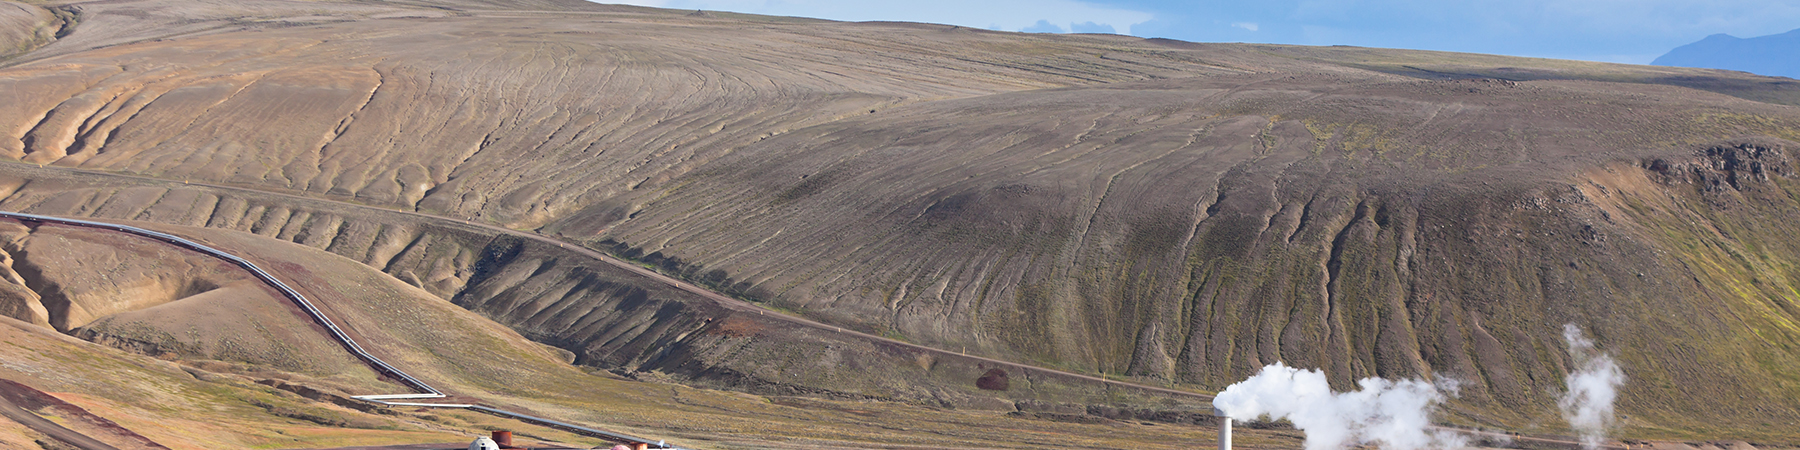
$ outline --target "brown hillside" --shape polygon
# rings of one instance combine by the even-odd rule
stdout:
[[[0,179],[18,180],[27,171],[34,179],[9,192],[0,207],[51,214],[144,219],[241,231],[324,250],[386,272],[391,283],[408,283],[498,320],[528,337],[571,351],[574,363],[658,378],[672,375],[689,382],[774,395],[804,394],[837,398],[883,400],[998,411],[1015,410],[1018,402],[1084,410],[1089,406],[1171,415],[1160,420],[1187,423],[1203,419],[1209,410],[1204,395],[1169,396],[1043,370],[874,340],[835,328],[796,326],[781,313],[729,307],[601,262],[565,246],[439,218],[251,191],[14,165],[0,165]],[[220,345],[180,338],[195,325],[214,330],[215,339],[229,340],[235,325],[213,324],[189,314],[216,297],[196,297],[145,310],[121,312],[77,333],[113,345],[154,352],[170,351],[185,357],[221,357],[315,375],[342,372],[346,368],[311,356],[283,360],[294,348],[283,341],[229,346],[255,351],[220,356],[204,350]],[[281,317],[281,305],[235,303],[208,313],[236,323]],[[981,389],[977,380],[996,367],[1022,379],[1005,389]],[[308,276],[345,270],[292,264],[277,269],[285,275]],[[281,325],[279,334],[298,337],[309,331]],[[58,286],[26,284],[38,292],[57,293]],[[397,319],[391,313],[367,319],[373,324]]]
[[[8,2],[0,5],[0,62],[15,56],[35,49],[52,41],[64,33],[65,28],[72,31],[72,24],[75,14],[73,8],[48,8],[34,4]]]
[[[454,401],[467,401],[676,442],[687,448],[891,448],[895,446],[1011,448],[1190,448],[1213,440],[1210,428],[1093,419],[1080,423],[1016,419],[1001,411],[937,409],[894,403],[755,396],[595,374],[565,363],[557,353],[500,325],[348,259],[315,248],[237,231],[135,223],[200,241],[270,269],[317,304],[372,352],[451,394]],[[1,317],[0,377],[42,390],[169,448],[308,448],[395,443],[454,442],[491,429],[514,429],[534,440],[551,440],[587,447],[600,441],[484,415],[443,409],[373,408],[344,396],[404,392],[398,385],[379,381],[360,363],[332,364],[350,357],[299,311],[285,309],[286,299],[223,288],[104,318],[77,334],[140,352],[147,337],[165,344],[155,356],[178,361],[179,365],[76,340],[42,326]],[[217,261],[149,239],[90,229],[0,221],[12,231],[29,230],[25,240],[49,240],[69,245],[116,244],[138,251],[166,251],[165,257],[136,267],[166,274],[185,273],[183,265]],[[1245,431],[1247,448],[1290,446],[1299,439],[1292,430]],[[0,419],[0,444],[30,442],[31,433],[12,430]],[[124,439],[76,422],[70,427],[109,442]],[[27,406],[49,416],[72,417],[66,411]],[[740,328],[718,334],[749,332]]]
[[[1800,86],[1780,80],[1716,71],[1371,49],[1195,44],[1114,36],[1035,36],[923,24],[847,23],[600,6],[577,2],[197,2],[107,0],[81,3],[75,31],[0,69],[0,153],[24,163],[6,166],[6,209],[228,228],[294,241],[354,259],[577,355],[578,362],[626,371],[663,370],[697,383],[969,405],[980,366],[941,376],[869,377],[906,356],[881,349],[879,362],[783,377],[783,369],[853,345],[791,329],[739,353],[723,350],[734,332],[690,296],[540,243],[402,211],[537,231],[634,259],[783,311],[933,347],[1199,389],[1218,389],[1273,361],[1326,369],[1341,389],[1359,377],[1451,376],[1464,382],[1460,421],[1556,432],[1554,398],[1569,364],[1559,337],[1563,323],[1582,325],[1626,366],[1625,425],[1640,436],[1740,436],[1793,441],[1800,422],[1800,262],[1794,172],[1788,155],[1800,143]],[[1077,387],[1055,395],[1088,400],[1095,392]],[[702,327],[719,332],[702,341],[681,338]]]

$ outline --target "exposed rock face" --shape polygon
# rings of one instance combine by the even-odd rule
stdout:
[[[1709,146],[1702,152],[1683,161],[1673,161],[1662,159],[1650,160],[1648,167],[1663,184],[1694,184],[1709,192],[1714,192],[1725,189],[1737,190],[1754,189],[1760,186],[1767,186],[1773,177],[1784,178],[1794,178],[1794,171],[1791,161],[1786,153],[1789,143],[1764,141],[1725,143]]]
[[[566,4],[431,8],[313,2],[178,6],[155,2],[86,4],[79,30],[0,73],[17,106],[0,110],[0,153],[27,163],[0,167],[10,191],[0,208],[235,229],[305,244],[351,258],[578,355],[577,361],[627,371],[662,370],[697,381],[760,391],[957,402],[995,391],[1027,396],[1049,383],[1009,367],[1004,391],[978,386],[992,368],[796,329],[729,312],[544,243],[380,207],[535,230],[634,258],[715,288],[834,324],[950,350],[1217,389],[1273,361],[1325,369],[1339,389],[1362,377],[1455,377],[1476,420],[1514,425],[1544,422],[1569,361],[1559,341],[1563,323],[1580,324],[1623,361],[1630,379],[1622,408],[1650,423],[1685,427],[1684,417],[1800,417],[1800,326],[1793,295],[1800,256],[1792,166],[1800,118],[1793,108],[1750,101],[1791,95],[1766,79],[1701,71],[1373,50],[1188,44],[1117,37],[1020,35],[934,26],[688,17],[681,12]],[[120,24],[161,23],[207,30],[159,42],[131,38]],[[1466,72],[1540,81],[1437,80]],[[185,181],[242,186],[254,192],[178,184]],[[240,20],[244,7],[273,19]],[[1699,398],[1763,399],[1733,405]],[[1669,84],[1731,92],[1737,99]]]

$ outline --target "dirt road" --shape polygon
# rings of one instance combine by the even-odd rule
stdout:
[[[351,398],[390,406],[413,406],[466,409],[629,444],[654,445],[658,448],[674,449],[661,440],[654,443],[645,439],[475,404],[396,402],[390,400],[442,399],[447,395],[368,352],[321,310],[297,290],[247,259],[180,236],[122,224],[0,211],[0,217],[11,220],[53,223],[62,225],[88,227],[125,233],[138,237],[152,239],[227,261],[249,272],[262,282],[280,292],[323,328],[330,337],[385,378],[392,378],[418,393],[414,394],[386,394],[355,396]],[[26,386],[0,379],[0,384],[10,384],[12,390],[0,393],[13,396],[15,400],[62,402]],[[74,410],[88,419],[120,430],[147,443],[153,448],[165,448],[99,417],[89,414],[72,405],[63,405]]]
[[[1192,398],[1210,402],[1212,396],[1207,394],[1127,382],[944,350],[855,331],[760,307],[754,304],[709,290],[588,248],[536,233],[520,231],[480,222],[416,212],[379,208],[325,198],[312,197],[233,186],[189,181],[181,184],[184,185],[325,203],[389,214],[399,214],[424,220],[452,224],[515,236],[561,247],[646,277],[712,301],[731,310],[761,313],[765,316],[812,328],[846,334],[866,339],[915,349],[943,356],[974,359],[983,362],[1098,382],[1119,387]],[[155,185],[173,185],[174,181],[157,178],[52,166],[37,169],[87,175],[150,181]]]
[[[118,450],[117,448],[57,424],[26,410],[13,402],[11,398],[34,394],[29,392],[17,392],[21,386],[11,382],[0,382],[0,391],[4,391],[0,397],[0,415],[19,423],[59,441],[86,450]]]
[[[752,303],[718,293],[591,249],[535,233],[517,231],[489,224],[414,212],[390,210],[331,200],[221,185],[189,183],[209,188],[329,203],[344,206],[406,215],[429,221],[443,222],[515,236],[561,247],[715,302],[725,308],[737,311],[758,312],[763,316],[817,329],[852,335],[865,339],[911,348],[942,355],[967,358],[990,363],[1051,373],[1123,387],[1206,400],[1210,400],[1212,395],[1107,379],[983,357],[966,355],[859,332],[763,308]],[[1439,426],[1434,428],[1472,434],[1535,442],[1544,445],[1578,447],[1582,444],[1567,437],[1543,435],[1539,436],[1502,433],[1473,429]],[[48,169],[79,173],[149,180],[164,183],[169,181],[160,179],[63,168]],[[13,406],[11,409],[68,433],[72,432]],[[1629,447],[1613,442],[1601,444],[1605,450],[1625,450]],[[97,442],[101,447],[82,447],[87,448],[113,448]],[[12,418],[12,411],[0,411]],[[78,434],[73,434],[83,439],[88,439]]]
[[[525,233],[484,224],[463,222],[468,224],[532,239],[542,242],[561,245],[565,248],[663,283],[716,302],[729,309],[750,312],[766,312],[764,316],[818,329],[851,335],[866,339],[912,348],[941,355],[968,358],[988,363],[1057,374],[1065,376],[1147,391],[1195,398],[1210,401],[1213,396],[1199,393],[1131,383],[977,356],[968,355],[906,342],[856,331],[766,309],[749,302],[724,295],[641,266],[581,246],[567,245],[560,240],[533,233]]]

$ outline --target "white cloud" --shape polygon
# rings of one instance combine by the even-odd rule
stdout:
[[[1254,32],[1259,30],[1258,24],[1253,22],[1237,22],[1230,25],[1233,27],[1239,28]]]
[[[1147,12],[1098,5],[1076,0],[990,0],[978,2],[963,0],[915,0],[903,2],[856,0],[604,0],[600,3],[620,3],[678,9],[703,9],[772,15],[809,17],[848,21],[901,21],[935,23],[1016,31],[1032,27],[1041,21],[1053,24],[1092,24],[1096,26],[1108,26],[1124,34],[1131,34],[1131,27],[1152,20],[1154,15]]]

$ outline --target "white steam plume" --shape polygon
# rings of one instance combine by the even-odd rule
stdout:
[[[1622,370],[1609,356],[1597,350],[1594,342],[1585,337],[1581,329],[1573,324],[1564,324],[1564,335],[1575,369],[1566,379],[1567,391],[1559,401],[1564,417],[1580,435],[1584,448],[1591,450],[1598,448],[1605,439],[1607,429],[1614,422],[1613,405],[1617,395],[1617,389],[1625,380]]]
[[[1360,445],[1375,444],[1386,450],[1410,450],[1466,447],[1466,439],[1456,434],[1431,429],[1430,415],[1445,398],[1445,392],[1454,397],[1456,390],[1454,383],[1437,386],[1419,379],[1392,381],[1376,378],[1366,378],[1358,382],[1360,391],[1337,393],[1331,391],[1324,374],[1316,370],[1299,370],[1278,362],[1263,368],[1258,374],[1231,386],[1216,396],[1213,405],[1234,420],[1249,421],[1266,415],[1274,419],[1287,419],[1307,434],[1305,450],[1338,450]]]

